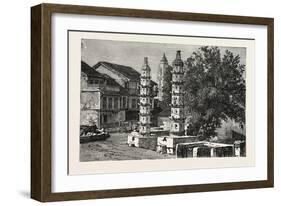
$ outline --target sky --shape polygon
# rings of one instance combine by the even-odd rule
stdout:
[[[157,73],[160,61],[164,52],[169,64],[171,65],[176,56],[176,51],[181,49],[181,55],[183,62],[194,52],[201,46],[191,45],[172,44],[154,43],[137,42],[115,41],[107,40],[87,39],[83,39],[81,49],[81,59],[91,66],[92,66],[101,61],[107,61],[112,63],[124,65],[129,66],[139,71],[140,71],[143,64],[144,57],[148,57],[148,62],[150,66],[152,79],[156,81],[157,77]],[[241,64],[245,64],[246,54],[246,49],[241,47],[219,47],[221,50],[221,55],[223,55],[226,49],[230,50],[232,52],[236,55],[240,55],[241,59]]]

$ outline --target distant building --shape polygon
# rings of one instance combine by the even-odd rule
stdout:
[[[164,87],[168,85],[166,84],[170,84],[171,78],[172,73],[171,75],[172,68],[168,63],[168,61],[165,54],[164,52],[162,59],[160,61],[158,69],[157,80],[158,88],[158,92],[157,99],[158,97],[159,101],[163,101],[163,97],[165,90],[164,92]]]
[[[131,127],[133,123],[137,123],[139,116],[138,117],[139,105],[139,91],[140,73],[131,67],[105,62],[100,62],[91,67],[84,62],[81,62],[81,86],[80,105],[81,103],[80,121],[81,125],[89,125],[95,123],[98,127],[111,128],[116,128],[120,127],[126,123],[130,123]],[[156,86],[156,82],[151,81],[152,86]],[[152,95],[156,95],[155,91],[152,91]]]

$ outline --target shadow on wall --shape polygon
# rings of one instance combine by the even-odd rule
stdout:
[[[20,190],[22,191],[18,191],[18,195],[19,193],[22,197],[29,198],[30,198],[30,192],[28,191]]]

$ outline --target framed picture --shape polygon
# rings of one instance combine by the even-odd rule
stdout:
[[[31,97],[31,197],[42,202],[53,201],[165,194],[273,187],[274,172],[273,111],[273,19],[269,18],[174,12],[50,4],[41,4],[31,8]]]

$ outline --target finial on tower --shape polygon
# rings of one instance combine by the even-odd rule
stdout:
[[[176,59],[181,59],[181,52],[182,51],[178,50],[176,55]]]
[[[150,71],[150,68],[148,62],[148,57],[144,57],[144,64],[143,62],[142,70],[146,70]]]
[[[168,62],[166,56],[164,52],[161,60],[161,62],[166,62],[164,63]]]
[[[148,57],[144,57],[144,65],[148,65]]]
[[[176,54],[176,58],[173,62],[173,66],[183,66],[183,61],[181,59],[181,52],[179,49]]]

